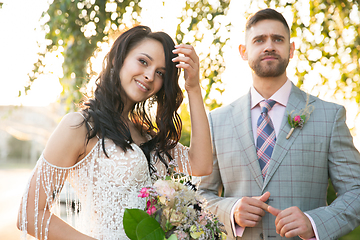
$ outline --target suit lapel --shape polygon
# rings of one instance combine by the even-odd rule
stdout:
[[[263,187],[263,191],[267,185],[278,168],[286,155],[288,151],[300,133],[301,129],[295,129],[289,139],[286,139],[286,137],[291,129],[291,128],[288,122],[288,114],[293,111],[298,112],[305,107],[306,103],[306,93],[302,92],[300,89],[293,85],[292,84],[292,89],[289,98],[285,111],[285,112],[277,139],[267,173],[264,183]]]
[[[258,162],[252,129],[250,107],[250,92],[242,98],[237,101],[233,103],[232,121],[233,129],[235,129],[236,135],[237,135],[237,139],[239,143],[241,156],[247,164],[251,173],[261,189],[263,185],[263,179],[261,174],[260,167]]]

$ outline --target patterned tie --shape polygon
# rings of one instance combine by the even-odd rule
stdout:
[[[268,115],[268,111],[275,105],[276,101],[268,99],[264,101],[260,102],[261,114],[257,122],[257,141],[256,145],[257,149],[257,154],[261,169],[263,178],[265,178],[274,146],[276,141],[276,137],[273,124],[269,116]]]

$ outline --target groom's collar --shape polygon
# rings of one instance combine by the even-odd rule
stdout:
[[[292,84],[290,80],[288,78],[287,80],[282,87],[269,98],[270,99],[274,100],[278,103],[286,107],[287,103],[288,102],[292,87]],[[250,96],[251,94],[250,101],[250,106],[252,110],[255,106],[256,106],[262,101],[264,100],[264,97],[261,96],[254,87],[252,84],[250,91]]]

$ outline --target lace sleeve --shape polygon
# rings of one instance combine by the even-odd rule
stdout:
[[[21,202],[21,208],[19,212],[19,227],[23,234],[22,235],[21,239],[27,239],[28,235],[28,224],[32,224],[31,228],[34,229],[35,239],[47,239],[50,221],[53,214],[55,214],[60,217],[60,193],[65,183],[67,176],[71,170],[71,168],[62,168],[49,164],[42,155],[41,155],[32,173]],[[43,206],[42,202],[46,202]],[[33,215],[29,213],[33,211]]]
[[[192,172],[189,160],[189,147],[185,146],[180,143],[178,143],[171,151],[170,153],[174,160],[175,158],[179,167],[178,171],[186,174],[190,176],[192,175]]]
[[[188,156],[189,154],[189,147],[184,146],[180,143],[178,143],[169,153],[172,157],[172,158],[176,160],[178,166],[177,171],[185,174],[187,178],[192,175],[192,172]],[[160,176],[165,176],[167,172],[167,169],[165,165],[159,160],[157,156],[153,152],[152,156],[152,160],[157,172]],[[166,155],[162,155],[168,163],[170,162],[170,158],[169,160]]]

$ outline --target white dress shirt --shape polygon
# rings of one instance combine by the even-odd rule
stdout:
[[[273,123],[276,136],[277,138],[280,128],[281,124],[285,111],[286,106],[288,101],[292,86],[290,80],[287,80],[283,86],[268,99],[277,101],[272,108],[268,113],[269,116]],[[259,94],[253,86],[252,86],[250,90],[251,98],[250,104],[251,110],[251,115],[252,127],[255,143],[257,138],[257,121],[261,113],[261,109],[259,103],[266,99]]]

